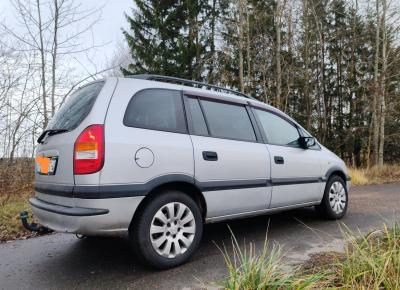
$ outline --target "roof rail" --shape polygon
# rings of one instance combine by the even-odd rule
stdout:
[[[174,77],[158,75],[148,74],[141,74],[137,75],[131,75],[125,76],[130,78],[148,80],[165,82],[169,83],[173,83],[191,86],[199,88],[204,88],[204,87],[209,90],[213,90],[219,92],[224,92],[243,97],[251,99],[256,100],[255,98],[247,95],[243,93],[230,89],[214,85],[207,84],[202,82],[190,80]]]

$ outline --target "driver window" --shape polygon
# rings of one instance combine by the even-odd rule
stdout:
[[[299,136],[300,138],[297,128],[287,121],[280,117],[275,114],[266,111],[255,109],[255,111],[261,123],[261,125],[267,139],[268,144],[288,146],[295,147],[300,147],[298,142]]]

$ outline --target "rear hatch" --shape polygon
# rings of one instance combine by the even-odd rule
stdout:
[[[96,101],[102,97],[106,82],[104,81],[98,81],[87,85],[79,89],[72,94],[55,114],[49,123],[46,129],[39,138],[35,153],[35,185],[36,191],[56,196],[72,197],[72,192],[75,182],[73,168],[73,157],[74,143],[81,132],[90,124],[99,122],[103,123],[107,106],[111,96],[103,96],[108,100]],[[104,114],[100,117],[91,118],[91,111],[96,111],[96,114]],[[107,86],[115,87],[115,81]],[[97,106],[105,107],[97,112]]]

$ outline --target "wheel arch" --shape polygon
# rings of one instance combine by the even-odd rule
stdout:
[[[327,171],[325,175],[326,179],[327,182],[332,176],[336,175],[342,178],[346,185],[348,180],[349,182],[350,178],[345,172],[346,171],[342,168],[338,166],[333,166],[335,167],[332,167]]]
[[[202,192],[194,183],[186,181],[180,180],[170,181],[158,184],[148,191],[145,197],[139,204],[133,216],[130,227],[131,227],[133,223],[137,216],[141,214],[144,209],[151,201],[154,197],[159,195],[163,193],[164,191],[169,190],[176,190],[181,192],[187,195],[193,199],[199,207],[202,214],[203,222],[205,220],[207,212],[207,208],[206,201]]]

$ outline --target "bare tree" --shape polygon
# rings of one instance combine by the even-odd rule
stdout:
[[[379,61],[380,39],[380,30],[381,28],[379,24],[380,23],[379,0],[376,0],[376,26],[375,45],[375,49],[374,72],[374,91],[372,108],[373,120],[373,147],[374,165],[379,163],[378,153],[379,143],[379,113],[378,109],[379,89]]]
[[[13,6],[15,11],[19,30],[8,26],[4,22],[1,26],[2,30],[13,39],[14,44],[13,49],[24,51],[36,51],[39,55],[39,71],[37,75],[41,85],[40,93],[42,101],[42,107],[40,112],[43,117],[43,129],[47,126],[50,117],[53,116],[59,103],[64,90],[72,84],[78,81],[75,79],[66,79],[62,77],[63,73],[60,69],[62,60],[69,60],[77,54],[81,54],[91,50],[96,47],[92,42],[88,45],[84,44],[82,39],[100,19],[101,13],[101,8],[95,8],[87,10],[82,9],[81,5],[72,0],[10,0]]]
[[[239,51],[238,49],[239,59],[239,83],[240,91],[244,93],[244,61],[243,57],[244,49],[245,35],[246,23],[245,10],[247,6],[247,0],[238,0],[238,19],[237,23],[238,33],[238,45]]]
[[[382,0],[382,19],[381,23],[382,29],[382,63],[381,82],[380,89],[379,108],[378,106],[379,114],[379,137],[378,160],[378,165],[381,166],[383,165],[383,161],[385,132],[385,122],[386,106],[385,102],[386,86],[386,77],[388,64],[387,55],[387,48],[388,44],[387,33],[386,21],[388,6],[386,0]]]
[[[80,4],[73,0],[10,0],[14,13],[15,22],[13,26],[6,21],[0,22],[0,135],[3,140],[0,154],[11,159],[23,153],[32,156],[35,140],[35,136],[47,127],[50,119],[55,113],[57,109],[77,87],[89,81],[106,72],[109,68],[98,68],[91,58],[96,48],[101,47],[105,44],[95,44],[94,40],[87,41],[88,37],[92,37],[91,28],[100,20],[102,7],[84,9]],[[87,65],[80,62],[81,58],[86,58]],[[76,66],[81,66],[79,71]]]
[[[281,35],[282,17],[283,7],[282,2],[281,0],[277,0],[276,3],[275,19],[276,33],[276,88],[276,99],[275,104],[277,108],[281,108],[281,104],[282,84],[282,78],[281,57]]]

